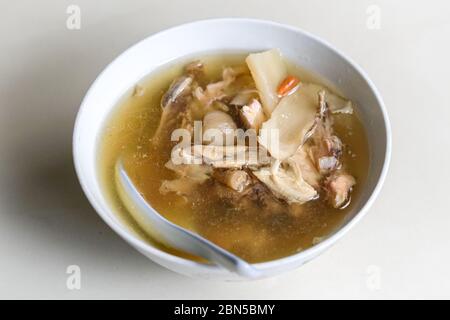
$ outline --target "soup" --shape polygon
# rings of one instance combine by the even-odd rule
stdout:
[[[133,219],[120,200],[115,185],[114,167],[120,157],[129,175],[146,200],[161,214],[173,222],[197,233],[250,262],[263,262],[287,256],[304,250],[321,241],[340,226],[358,198],[365,181],[369,163],[367,142],[363,126],[357,115],[357,106],[340,95],[339,91],[325,80],[285,60],[277,49],[260,53],[248,54],[213,54],[177,61],[150,74],[125,95],[105,125],[104,132],[100,140],[99,167],[103,187],[118,216],[133,231],[148,242],[155,243]],[[193,259],[197,258],[157,244],[168,252]]]

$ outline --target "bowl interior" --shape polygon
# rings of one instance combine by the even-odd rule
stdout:
[[[275,261],[259,264],[264,269],[278,268],[284,264],[294,266],[304,262],[331,244],[346,231],[369,206],[381,185],[386,170],[390,147],[389,127],[382,102],[373,85],[359,68],[328,45],[315,37],[299,30],[270,22],[242,19],[220,19],[202,21],[176,27],[149,37],[127,50],[109,65],[99,76],[89,90],[83,102],[78,115],[74,135],[74,159],[78,175],[83,188],[90,201],[105,221],[126,240],[143,252],[149,252],[171,262],[192,264],[186,260],[171,256],[152,247],[128,232],[114,215],[112,210],[102,192],[97,173],[97,146],[104,122],[120,98],[141,79],[160,66],[173,60],[209,51],[256,51],[279,47],[287,59],[320,75],[336,85],[344,94],[358,104],[358,113],[365,126],[370,149],[370,169],[364,189],[348,219],[341,229],[325,241],[297,255]]]

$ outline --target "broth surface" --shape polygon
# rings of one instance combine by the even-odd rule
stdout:
[[[137,224],[121,203],[115,187],[114,174],[114,166],[119,157],[123,158],[128,172],[137,187],[153,207],[167,218],[177,224],[195,231],[224,248],[251,262],[260,262],[281,258],[306,249],[331,233],[340,225],[355,203],[366,178],[369,164],[369,151],[363,126],[356,115],[333,115],[335,131],[345,145],[343,160],[349,173],[355,177],[357,183],[352,192],[352,202],[346,209],[333,209],[320,198],[303,204],[304,209],[301,214],[295,216],[288,214],[272,214],[256,208],[252,210],[239,210],[215,197],[209,191],[210,185],[205,183],[199,187],[199,192],[195,196],[187,198],[171,193],[162,196],[159,191],[162,180],[173,179],[174,174],[164,166],[170,158],[170,152],[173,145],[169,143],[156,152],[150,145],[150,141],[159,123],[161,113],[160,100],[173,79],[181,74],[185,63],[191,61],[183,59],[157,70],[138,84],[142,89],[142,95],[133,95],[133,89],[125,96],[107,121],[100,142],[99,160],[98,165],[103,187],[115,211],[124,224],[145,240],[154,243]],[[220,80],[222,69],[227,66],[245,66],[245,54],[220,54],[200,57],[205,66],[206,78],[211,81]],[[306,82],[318,83],[332,89],[329,83],[298,67],[289,63],[289,72]],[[184,257],[195,258],[168,248],[162,249]]]

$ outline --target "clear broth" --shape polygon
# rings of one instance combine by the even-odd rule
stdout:
[[[103,134],[100,138],[99,165],[100,176],[103,187],[112,205],[121,221],[143,239],[173,254],[193,259],[197,258],[157,244],[140,228],[122,204],[117,193],[114,178],[114,165],[119,157],[124,157],[129,174],[143,195],[156,210],[175,223],[195,231],[226,249],[251,262],[263,262],[287,256],[308,248],[328,235],[341,225],[355,203],[365,182],[369,164],[367,139],[361,122],[356,115],[335,115],[334,126],[336,132],[346,146],[343,158],[349,173],[356,178],[357,183],[352,193],[352,204],[343,210],[330,208],[321,198],[305,204],[303,212],[299,216],[272,214],[260,210],[240,211],[208,195],[208,184],[201,185],[199,195],[187,200],[175,194],[160,195],[159,188],[162,181],[174,178],[174,174],[164,166],[169,159],[172,145],[169,144],[159,152],[152,152],[149,142],[159,123],[161,114],[160,103],[161,98],[173,79],[182,73],[183,67],[190,60],[183,59],[158,70],[138,83],[144,90],[142,96],[134,96],[131,89],[120,102],[106,123]],[[201,57],[207,77],[211,81],[219,80],[223,67],[244,65],[245,54],[220,54]],[[289,64],[289,72],[300,77],[302,81],[318,83],[336,92],[332,85],[300,67]]]

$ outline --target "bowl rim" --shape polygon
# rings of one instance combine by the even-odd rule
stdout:
[[[385,128],[386,141],[385,154],[382,168],[375,186],[369,197],[358,212],[337,230],[323,241],[301,252],[278,259],[252,264],[261,270],[268,270],[281,265],[287,265],[297,261],[307,261],[309,257],[313,257],[323,252],[341,238],[360,221],[370,208],[379,194],[386,178],[391,158],[392,140],[392,134],[390,122],[384,102],[379,91],[363,69],[349,57],[342,53],[326,41],[300,28],[281,23],[268,20],[249,18],[213,18],[192,21],[171,27],[152,34],[132,45],[116,57],[105,67],[91,84],[80,105],[75,121],[72,142],[73,159],[76,173],[81,186],[87,198],[99,216],[103,219],[105,223],[126,241],[137,249],[155,255],[161,259],[185,266],[217,269],[221,267],[210,263],[194,261],[171,254],[149,244],[131,232],[110,217],[111,213],[105,212],[91,192],[83,176],[78,153],[79,148],[77,139],[81,124],[81,115],[86,112],[85,105],[102,76],[111,65],[127,53],[148,39],[154,37],[160,37],[167,33],[194,25],[199,24],[232,23],[240,23],[259,24],[274,27],[301,34],[311,39],[325,47],[344,60],[355,69],[368,85],[375,97],[381,111]]]

